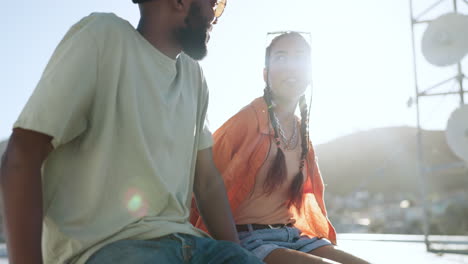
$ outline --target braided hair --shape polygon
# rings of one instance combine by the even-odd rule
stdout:
[[[271,166],[268,170],[266,179],[263,187],[266,193],[270,194],[282,184],[283,184],[287,177],[287,170],[284,153],[281,148],[281,144],[279,136],[279,125],[276,118],[274,116],[274,108],[272,92],[268,82],[268,78],[267,76],[266,86],[263,97],[268,107],[269,121],[271,122],[274,132],[274,140],[277,147],[277,154]],[[308,116],[308,109],[305,97],[305,95],[302,95],[299,100],[299,104],[301,116],[301,128],[300,132],[301,136],[301,154],[299,166],[299,171],[295,176],[291,184],[288,194],[289,200],[288,207],[293,205],[297,208],[302,207],[302,195],[304,179],[303,170],[309,149]],[[283,38],[292,35],[301,35],[298,33],[293,32],[289,33],[286,33],[274,38],[266,50],[265,61],[265,65],[268,75],[268,69],[271,49],[274,43]]]

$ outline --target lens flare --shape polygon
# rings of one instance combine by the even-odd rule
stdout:
[[[129,210],[129,211],[133,212],[137,211],[141,208],[142,204],[142,197],[140,195],[136,195],[136,193],[133,197],[132,196],[128,202],[127,207]]]
[[[134,188],[131,188],[126,192],[125,197],[125,206],[127,210],[132,216],[137,217],[142,217],[147,215],[148,211],[148,204],[146,200],[145,201],[144,196],[138,189]]]

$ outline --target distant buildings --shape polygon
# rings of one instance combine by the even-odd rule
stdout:
[[[329,217],[339,233],[378,233],[401,234],[423,234],[423,229],[424,211],[418,194],[411,193],[377,194],[372,194],[360,191],[346,197],[338,196],[328,193],[326,195],[327,208]],[[428,202],[429,206],[429,214],[428,223],[430,226],[430,234],[437,235],[468,235],[468,193],[462,191],[450,193],[443,196],[431,197]],[[451,209],[454,212],[446,212]]]

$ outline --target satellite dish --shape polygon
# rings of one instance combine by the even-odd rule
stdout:
[[[453,153],[461,159],[468,162],[468,105],[463,105],[454,111],[451,115],[448,121],[446,131],[446,139],[449,146]]]
[[[459,62],[468,52],[468,16],[457,13],[449,13],[439,17],[431,22],[429,24],[423,36],[422,43],[422,52],[427,61],[432,64],[438,66],[448,66]]]

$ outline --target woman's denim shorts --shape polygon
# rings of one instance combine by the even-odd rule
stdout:
[[[315,237],[311,238],[304,236],[300,236],[301,231],[294,227],[285,226],[285,227],[274,229],[261,229],[250,231],[239,232],[239,238],[243,247],[251,252],[260,259],[262,260],[275,249],[283,248],[301,251],[306,253],[323,246],[331,245],[331,242],[326,239],[320,239]],[[253,230],[250,227],[249,230]]]

